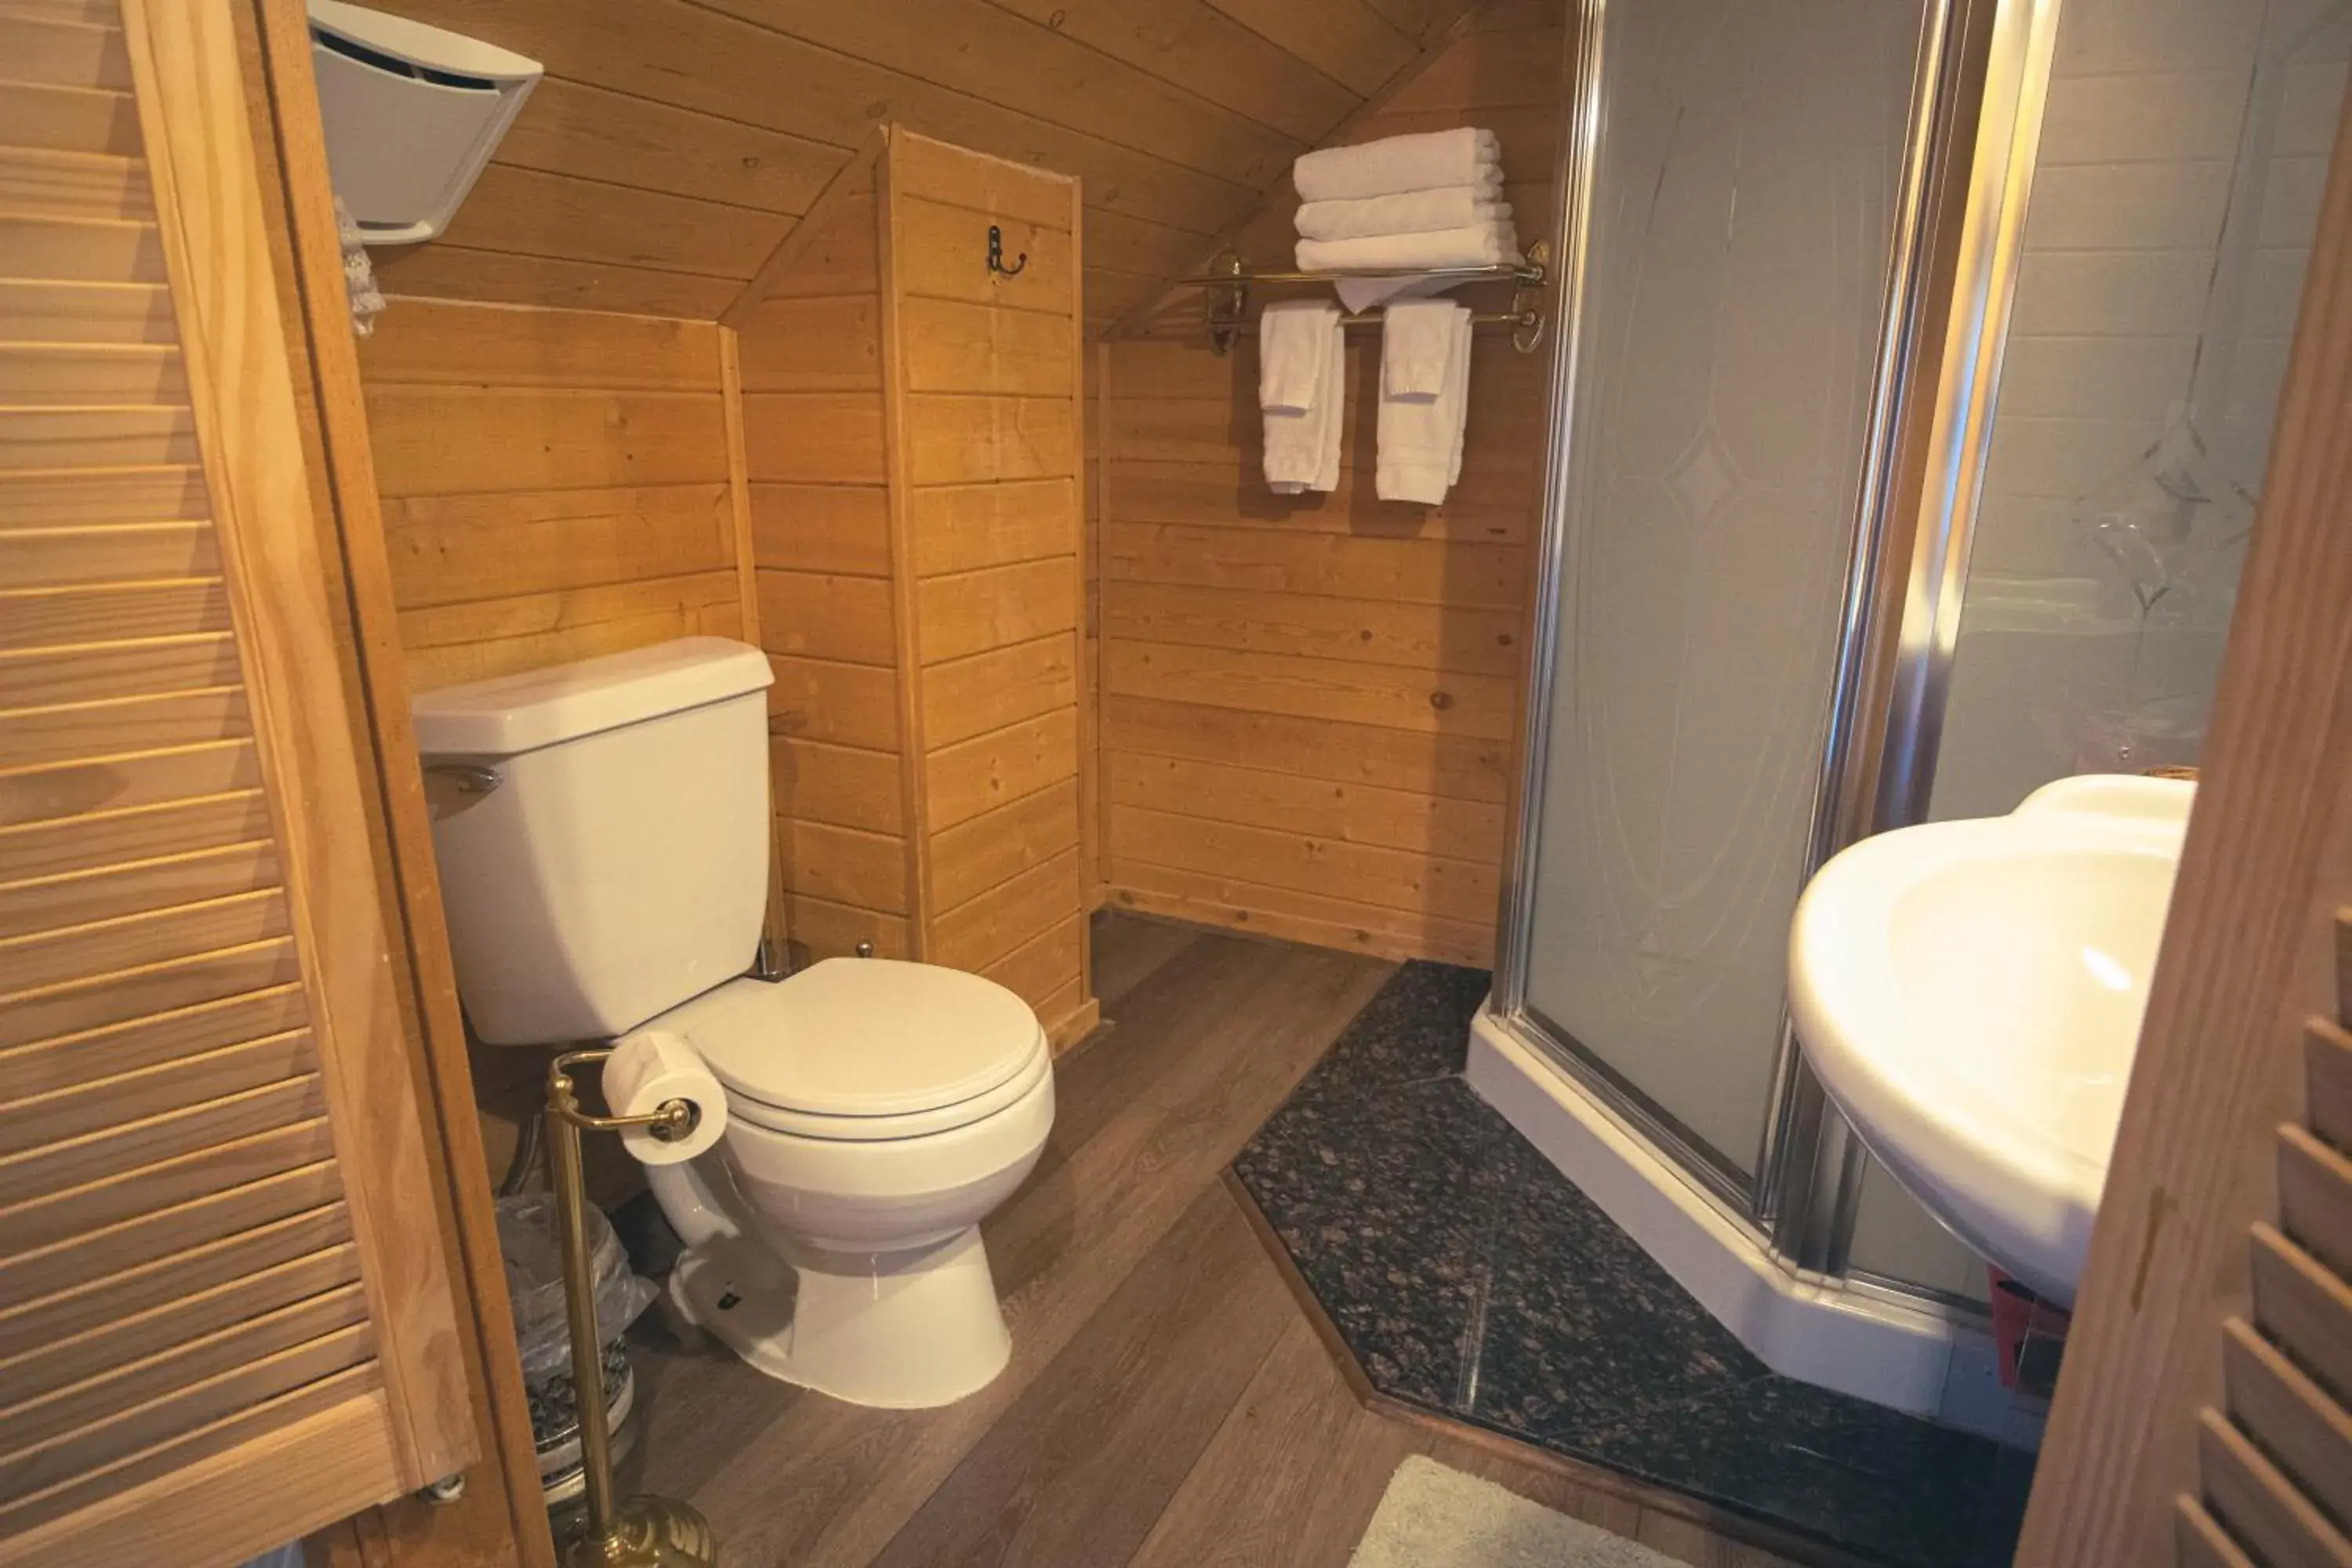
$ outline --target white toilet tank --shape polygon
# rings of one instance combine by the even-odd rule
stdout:
[[[475,1032],[486,1044],[525,1045],[611,1038],[750,968],[757,953],[768,888],[770,815],[765,695],[773,674],[760,650],[726,638],[691,637],[597,658],[426,692],[415,699],[414,718],[434,819],[436,851],[461,997]]]

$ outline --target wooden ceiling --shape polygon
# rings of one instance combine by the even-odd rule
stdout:
[[[1170,279],[1199,265],[1286,174],[1290,163],[1421,69],[1477,0],[368,0],[374,6],[466,33],[540,59],[549,72],[442,240],[376,256],[387,288],[398,292],[709,319],[719,315],[875,123],[887,120],[987,153],[1080,176],[1086,195],[1086,301],[1094,331],[1161,295]]]

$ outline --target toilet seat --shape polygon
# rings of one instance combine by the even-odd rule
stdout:
[[[982,976],[933,965],[881,959],[831,959],[773,984],[742,978],[730,982],[643,1026],[683,1036],[728,1091],[730,1115],[752,1125],[806,1138],[865,1142],[921,1137],[966,1126],[1016,1103],[1051,1071],[1050,1047],[1034,1013],[1017,994]]]

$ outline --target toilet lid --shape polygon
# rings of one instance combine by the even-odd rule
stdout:
[[[1034,1062],[1044,1042],[1034,1013],[1016,994],[982,976],[933,965],[881,959],[828,959],[776,984],[726,988],[742,998],[704,1018],[679,1022],[697,1052],[731,1095],[787,1110],[836,1117],[894,1117],[950,1106],[996,1089]]]

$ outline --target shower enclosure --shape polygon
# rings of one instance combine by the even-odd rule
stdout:
[[[2054,776],[2194,763],[2254,503],[2352,39],[2352,0],[1581,0],[1562,204],[1564,285],[1521,816],[1494,994],[1474,1045],[1473,1080],[1767,1360],[1796,1375],[1977,1426],[2003,1417],[1981,1331],[1986,1270],[1867,1157],[1812,1082],[1787,1025],[1783,992],[1789,917],[1810,871],[1854,837],[1927,817],[2001,813]]]

